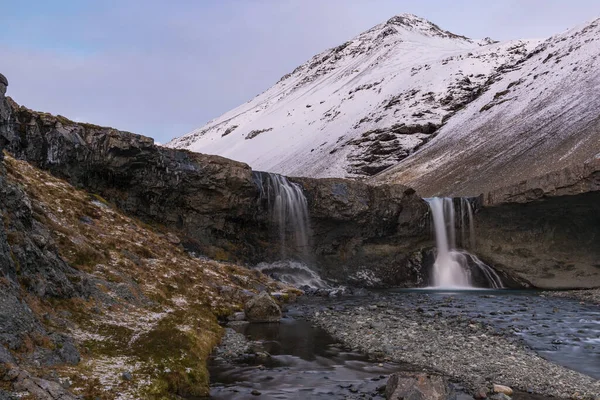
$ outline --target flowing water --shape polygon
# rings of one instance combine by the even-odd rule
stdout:
[[[286,250],[287,246],[292,245],[306,257],[309,247],[309,217],[307,205],[307,200],[300,185],[289,181],[288,178],[278,174],[254,171],[253,178],[260,191],[260,201],[266,203],[271,215],[272,224],[277,227],[279,234],[279,240],[281,248],[281,256],[283,260],[287,257]],[[290,238],[293,243],[288,243]]]
[[[255,266],[254,268],[273,279],[304,290],[305,288],[316,289],[328,289],[332,287],[320,277],[317,273],[301,262],[291,261],[285,260],[287,261],[279,261],[272,263],[261,263]]]
[[[309,400],[310,399],[347,399],[352,398],[385,399],[384,388],[390,374],[400,371],[412,370],[409,366],[392,363],[380,363],[369,361],[365,355],[344,347],[323,330],[315,327],[301,318],[302,312],[295,308],[278,324],[252,324],[236,328],[250,340],[260,345],[271,357],[267,360],[233,363],[222,360],[213,360],[209,366],[211,377],[211,398],[225,400],[250,399],[254,390],[256,398]],[[457,400],[473,399],[457,387],[458,394]]]
[[[456,291],[433,290],[429,291],[401,289],[386,292],[390,297],[390,306],[405,307],[421,307],[425,313],[448,319],[465,318],[490,325],[498,332],[510,337],[514,336],[524,341],[526,345],[546,359],[600,380],[600,307],[589,304],[582,304],[574,300],[544,296],[535,291],[518,291],[514,290]]]
[[[433,268],[433,286],[440,288],[458,288],[467,289],[475,287],[473,280],[473,269],[487,281],[487,287],[494,288],[503,288],[502,280],[494,270],[473,255],[457,247],[457,232],[460,232],[460,242],[462,246],[473,245],[476,237],[473,219],[473,209],[468,199],[459,198],[459,208],[455,207],[455,199],[434,197],[426,200],[430,207],[434,226],[437,251],[436,258]]]
[[[313,326],[301,317],[315,310],[360,307],[383,302],[391,312],[405,314],[405,309],[423,308],[421,324],[429,318],[467,319],[485,323],[498,334],[520,340],[540,355],[552,361],[596,378],[600,378],[600,310],[596,307],[560,298],[545,297],[533,291],[462,291],[448,292],[433,290],[428,292],[406,289],[371,292],[368,296],[339,298],[335,303],[321,298],[308,298],[292,306],[280,324],[248,324],[235,328],[272,357],[265,360],[228,361],[214,358],[209,365],[211,376],[211,399],[253,399],[252,390],[261,393],[257,398],[280,399],[336,399],[359,398],[384,399],[382,389],[391,373],[402,371],[420,371],[406,364],[372,362],[362,354],[345,347],[321,329]],[[546,397],[516,391],[513,400],[538,400]],[[460,386],[454,384],[458,400],[473,399]]]

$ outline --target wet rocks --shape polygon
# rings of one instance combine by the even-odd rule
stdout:
[[[433,261],[429,250],[433,245],[428,225],[428,206],[412,189],[399,185],[389,185],[373,186],[357,181],[333,178],[320,179],[302,178],[293,178],[292,181],[301,184],[307,199],[311,223],[313,251],[322,276],[335,281],[361,287],[424,286],[428,279],[428,263]]]
[[[387,400],[444,400],[452,398],[452,391],[449,386],[448,382],[444,377],[422,373],[398,373],[390,376],[386,388],[385,392]]]
[[[249,322],[262,323],[275,322],[279,322],[282,316],[281,311],[278,305],[269,294],[265,292],[261,292],[260,294],[251,299],[245,304],[244,309],[246,317]]]
[[[544,295],[548,296],[564,298],[569,298],[591,303],[600,304],[600,289],[590,289],[586,290],[580,290],[558,291],[554,291],[544,292]]]

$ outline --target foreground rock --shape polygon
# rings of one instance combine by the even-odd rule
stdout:
[[[392,375],[387,382],[385,394],[388,400],[448,400],[453,398],[453,391],[445,378],[440,376],[422,373],[398,373]]]
[[[262,275],[237,266],[193,257],[169,240],[167,235],[123,214],[97,196],[76,189],[67,183],[24,162],[6,156],[0,164],[0,312],[0,388],[11,394],[6,398],[29,395],[35,398],[68,399],[73,395],[99,398],[164,398],[175,396],[205,396],[208,392],[208,378],[205,362],[221,333],[215,314],[237,309],[255,292],[263,289],[286,292],[286,288]]]
[[[265,292],[261,292],[259,295],[252,298],[245,304],[244,309],[248,322],[264,323],[273,322],[279,322],[282,316],[281,309],[269,294]]]

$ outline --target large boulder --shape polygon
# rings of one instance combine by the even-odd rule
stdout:
[[[282,316],[280,307],[278,305],[269,294],[265,292],[261,292],[261,293],[248,301],[245,305],[245,311],[246,317],[249,322],[265,323],[272,322],[279,322]]]
[[[424,373],[409,373],[404,372],[391,375],[386,386],[386,398],[389,400],[445,400],[453,398],[453,392],[446,378],[436,375],[432,375]]]

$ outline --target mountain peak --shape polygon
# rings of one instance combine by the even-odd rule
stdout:
[[[388,26],[398,26],[411,31],[417,31],[426,35],[447,38],[469,40],[470,39],[462,35],[458,35],[443,29],[434,23],[426,19],[410,13],[402,13],[391,18],[383,25]]]

